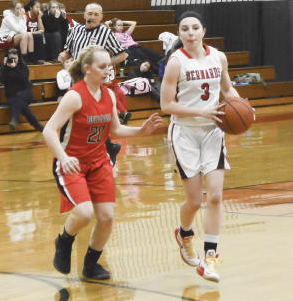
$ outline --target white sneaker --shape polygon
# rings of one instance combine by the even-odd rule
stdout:
[[[181,237],[180,232],[180,228],[176,228],[178,229],[175,229],[175,237],[178,244],[180,248],[180,253],[183,260],[183,261],[189,265],[196,267],[199,265],[200,261],[199,255],[198,254],[194,248],[193,244],[192,243],[194,235],[186,237]]]
[[[218,273],[216,271],[215,266],[218,259],[218,254],[216,254],[215,250],[208,250],[206,253],[206,254],[205,258],[201,259],[199,266],[197,268],[197,273],[205,279],[211,281],[218,282],[220,281],[220,277]]]

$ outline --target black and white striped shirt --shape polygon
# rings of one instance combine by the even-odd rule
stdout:
[[[77,58],[81,50],[86,47],[92,45],[98,45],[104,47],[108,51],[114,56],[115,56],[124,51],[124,49],[117,40],[114,35],[110,28],[109,28],[104,25],[100,25],[94,29],[86,29],[86,25],[79,24],[72,28],[67,37],[67,40],[64,49],[68,49],[72,56],[74,60]]]

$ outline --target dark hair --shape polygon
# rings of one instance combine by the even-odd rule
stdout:
[[[179,26],[182,20],[189,17],[193,17],[198,19],[201,23],[203,27],[205,27],[205,23],[203,17],[198,13],[194,11],[187,11],[183,13],[177,20],[177,22],[178,26]]]
[[[138,65],[140,66],[144,63],[149,63],[150,66],[152,66],[151,61],[147,59],[143,59],[138,61]]]
[[[7,51],[7,55],[11,54],[15,54],[19,55],[19,53],[18,49],[14,48],[9,49]]]
[[[117,21],[121,20],[117,18],[113,18],[112,20],[111,18],[111,24],[113,27],[116,26],[117,22]],[[116,31],[115,28],[111,29],[114,31]]]
[[[40,3],[40,0],[31,0],[29,3],[24,6],[25,11],[29,11],[36,3]]]

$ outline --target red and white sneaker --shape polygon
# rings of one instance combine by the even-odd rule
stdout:
[[[206,253],[206,254],[205,258],[201,259],[199,266],[197,268],[197,273],[205,279],[211,281],[218,282],[220,281],[220,277],[218,273],[216,271],[215,267],[218,260],[218,254],[216,254],[215,250],[208,250]]]
[[[194,235],[186,237],[181,237],[180,232],[180,228],[176,228],[178,229],[175,229],[175,237],[178,244],[180,248],[180,253],[183,260],[183,261],[189,265],[196,267],[200,264],[200,260],[199,256],[194,247],[192,242],[193,240]]]

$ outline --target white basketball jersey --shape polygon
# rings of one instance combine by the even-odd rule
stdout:
[[[198,108],[200,109],[214,106],[219,103],[220,91],[220,85],[222,70],[222,66],[219,55],[219,51],[212,47],[205,45],[206,51],[206,56],[200,60],[192,58],[182,47],[172,54],[171,57],[177,57],[181,63],[181,67],[177,90],[177,100],[181,105],[192,108]],[[202,117],[181,117],[176,115],[172,115],[172,122],[183,125],[194,126],[210,125],[215,123],[211,119],[207,119]]]

